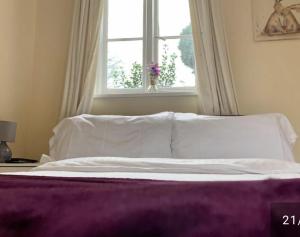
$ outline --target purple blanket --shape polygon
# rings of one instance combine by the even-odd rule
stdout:
[[[16,176],[0,176],[0,237],[37,237],[139,237],[233,237],[265,237],[270,236],[270,205],[274,202],[300,202],[300,180],[278,180],[242,182],[176,182],[114,179],[72,178],[32,177]]]

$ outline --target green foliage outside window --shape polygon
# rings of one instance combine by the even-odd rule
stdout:
[[[130,70],[130,74],[127,76],[121,61],[109,57],[108,62],[107,78],[112,81],[113,88],[119,89],[126,88],[124,89],[137,88],[141,88],[143,84],[143,80],[142,77],[143,73],[143,69],[142,65],[136,62],[133,63]],[[164,52],[162,56],[161,69],[161,74],[158,80],[158,86],[163,87],[170,87],[174,85],[176,80],[176,60],[178,56],[174,53],[170,54],[167,45],[164,45]]]
[[[109,58],[108,61],[107,79],[112,83],[113,88],[120,89],[141,88],[143,85],[143,66],[136,62],[133,63],[130,70],[130,74],[127,76],[121,60],[117,60],[113,58]],[[166,43],[163,47],[162,59],[160,63],[160,67],[161,71],[160,75],[158,79],[158,86],[166,88],[171,87],[175,84],[176,80],[176,61],[178,58],[178,54],[170,52]],[[195,66],[193,47],[193,43],[191,38],[186,38],[184,37],[180,39],[178,47],[181,53],[181,59],[184,64],[190,68],[194,70]],[[181,35],[187,35],[192,33],[191,24],[182,30]]]
[[[181,52],[181,59],[183,63],[194,71],[195,67],[194,52],[193,43],[192,39],[187,37],[182,37],[184,38],[181,38],[179,43],[178,48]],[[183,29],[181,33],[181,36],[185,35],[189,35],[192,34],[192,29],[191,25],[189,25]]]
[[[160,67],[161,71],[160,75],[158,79],[158,86],[161,87],[171,87],[175,84],[176,78],[176,60],[178,56],[177,57],[176,53],[169,54],[169,50],[166,44],[163,47],[163,52],[162,59]]]
[[[113,89],[114,88],[138,88],[142,87],[142,74],[143,70],[142,69],[142,65],[136,62],[133,63],[131,68],[131,72],[129,77],[127,76],[120,60],[116,60],[112,58],[111,58],[109,59],[108,60],[108,72],[107,70],[108,76],[107,74],[108,79],[112,80]]]

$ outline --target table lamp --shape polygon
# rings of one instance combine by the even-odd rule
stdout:
[[[7,142],[15,142],[16,130],[17,125],[15,122],[5,121],[0,121],[0,163],[2,163],[10,161],[12,158],[12,153],[10,148],[8,147]]]

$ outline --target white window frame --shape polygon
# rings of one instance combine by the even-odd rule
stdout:
[[[101,74],[96,86],[95,96],[98,97],[114,96],[112,97],[123,96],[127,96],[160,95],[166,96],[183,95],[197,95],[196,87],[183,87],[163,88],[159,88],[156,93],[148,93],[147,89],[149,85],[149,74],[146,69],[149,64],[153,62],[158,62],[158,47],[160,39],[166,40],[169,39],[179,39],[183,37],[187,37],[192,38],[192,35],[180,36],[159,36],[159,21],[158,0],[144,0],[143,9],[143,36],[134,38],[118,38],[108,39],[108,14],[109,0],[105,0],[105,11],[103,23],[103,43],[100,50],[102,59],[100,60],[101,68]],[[108,48],[108,42],[119,41],[133,41],[136,40],[143,40],[143,88],[115,89],[107,88],[107,64],[108,56],[107,52]]]

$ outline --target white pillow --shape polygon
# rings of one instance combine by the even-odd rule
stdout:
[[[294,160],[292,149],[297,137],[291,125],[286,117],[280,114],[275,114],[257,115],[233,117],[205,116],[190,114],[175,114],[172,138],[172,157],[177,158],[226,158],[260,158],[281,159]]]
[[[50,141],[50,156],[56,160],[68,159],[69,158],[106,156],[135,158],[136,157],[149,157],[158,158],[171,157],[171,142],[172,122],[174,113],[170,112],[159,113],[159,114],[144,116],[105,116],[83,115],[65,119],[54,129],[54,135]]]

